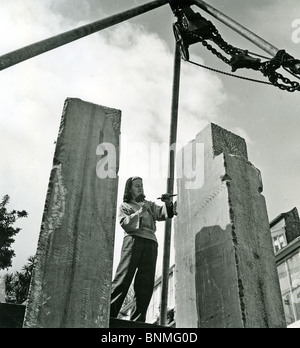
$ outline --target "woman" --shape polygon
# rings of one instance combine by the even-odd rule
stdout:
[[[155,235],[156,229],[156,221],[163,221],[173,217],[173,205],[168,194],[164,194],[161,198],[165,205],[160,207],[153,202],[146,201],[143,188],[143,180],[139,177],[132,177],[127,180],[122,204],[119,209],[119,221],[125,232],[120,260],[112,286],[111,303],[111,317],[117,317],[130,286],[134,277],[135,304],[131,314],[130,320],[145,322],[146,318],[146,314],[152,295],[154,285],[158,243]]]

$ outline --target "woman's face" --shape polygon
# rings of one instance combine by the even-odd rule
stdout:
[[[132,182],[131,193],[132,199],[135,199],[140,195],[144,193],[143,188],[143,181],[141,179],[137,179]]]

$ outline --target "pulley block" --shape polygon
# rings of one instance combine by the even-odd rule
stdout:
[[[199,14],[194,12],[190,7],[185,7],[180,10],[177,15],[179,20],[173,25],[173,29],[176,41],[180,46],[182,56],[184,60],[189,60],[189,46],[199,42],[202,40],[212,39],[213,35],[214,25]]]

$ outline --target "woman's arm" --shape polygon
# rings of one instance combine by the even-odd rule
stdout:
[[[122,204],[119,209],[119,214],[118,216],[121,227],[127,232],[138,230],[140,227],[140,225],[141,211],[133,212]]]
[[[173,209],[173,203],[171,202],[167,202],[162,206],[160,206],[154,203],[153,204],[155,212],[155,220],[160,221],[164,221],[174,216]]]

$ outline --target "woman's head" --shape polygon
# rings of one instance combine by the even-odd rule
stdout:
[[[125,190],[123,200],[125,202],[129,202],[132,200],[136,200],[136,198],[142,195],[145,199],[143,187],[143,182],[142,178],[138,177],[130,177],[126,182],[125,186]]]

